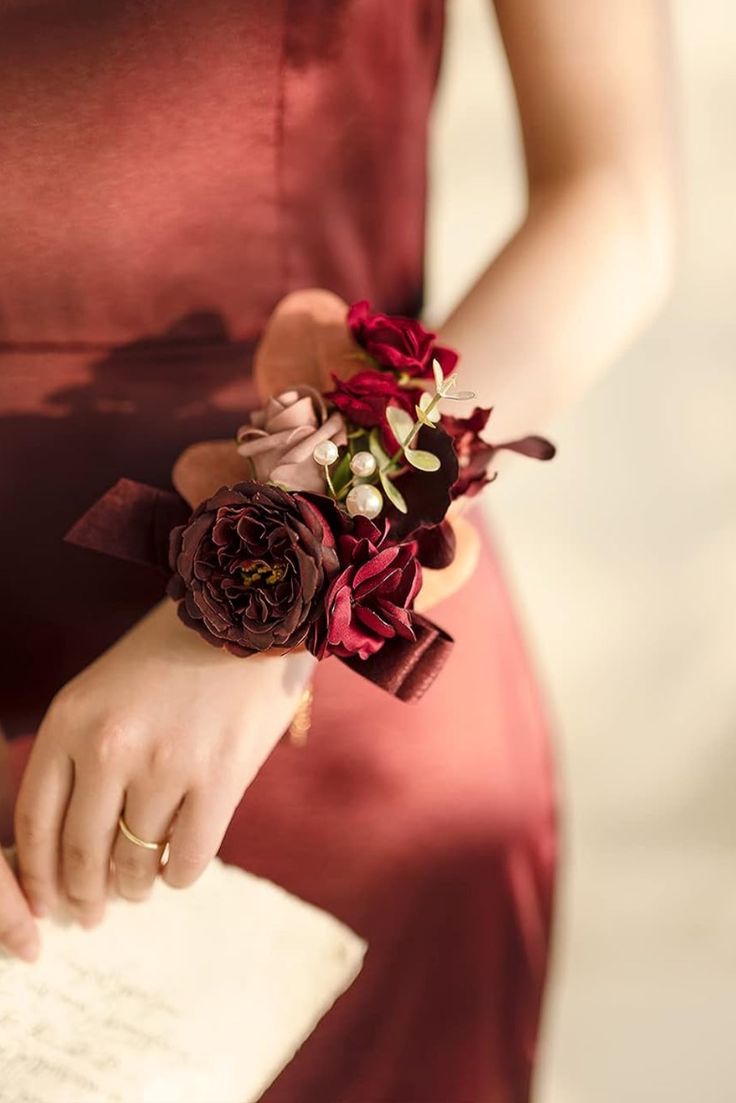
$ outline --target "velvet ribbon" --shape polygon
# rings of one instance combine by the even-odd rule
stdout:
[[[188,520],[191,514],[191,507],[179,494],[123,478],[101,497],[67,532],[65,540],[72,544],[160,570],[168,576],[171,572],[169,562],[169,537],[172,529]],[[413,619],[416,638],[412,641],[396,638],[387,641],[377,653],[365,660],[358,658],[340,659],[350,668],[403,701],[417,701],[430,686],[444,664],[453,645],[451,637],[426,617],[415,612]]]

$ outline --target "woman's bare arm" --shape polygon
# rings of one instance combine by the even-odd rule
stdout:
[[[528,209],[522,225],[441,328],[444,340],[463,351],[462,385],[471,387],[485,405],[494,402],[493,439],[517,435],[539,428],[582,393],[656,311],[668,291],[673,269],[675,230],[670,29],[666,6],[657,0],[496,0],[496,10],[518,103],[528,182]]]

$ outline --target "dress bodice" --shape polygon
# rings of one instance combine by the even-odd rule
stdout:
[[[277,299],[299,286],[327,286],[348,300],[366,297],[386,309],[412,313],[421,303],[427,118],[439,62],[443,12],[440,0],[0,0],[0,606],[0,723],[13,733],[37,724],[51,696],[144,613],[162,592],[162,581],[136,568],[67,546],[62,538],[74,520],[121,476],[166,487],[176,455],[192,441],[232,435],[254,398],[247,367],[254,340]]]
[[[91,344],[113,346],[175,330],[180,337],[217,315],[220,331],[238,339],[256,332],[277,299],[291,288],[312,284],[329,286],[348,298],[367,297],[395,309],[416,309],[421,295],[426,125],[442,39],[443,0],[96,0],[0,0],[0,345]]]

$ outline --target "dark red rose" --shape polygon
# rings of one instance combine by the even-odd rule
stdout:
[[[435,334],[427,330],[415,319],[398,315],[389,315],[372,311],[367,300],[352,304],[348,312],[347,323],[356,341],[381,367],[419,378],[432,378],[432,358],[439,360],[445,375],[450,374],[457,362],[458,355],[454,350],[435,344]]]
[[[555,456],[555,447],[544,438],[534,435],[495,445],[482,440],[480,434],[487,424],[493,408],[476,407],[468,418],[457,418],[443,414],[440,425],[451,436],[458,459],[459,475],[451,490],[453,499],[463,496],[473,497],[494,479],[496,475],[489,475],[489,466],[495,454],[502,450],[510,450],[540,460],[549,460]]]
[[[172,530],[169,562],[174,572],[167,591],[179,604],[179,617],[208,641],[242,657],[274,647],[292,649],[304,643],[316,620],[323,615],[326,588],[339,567],[334,536],[318,505],[318,498],[288,493],[274,486],[247,481],[221,490],[198,506],[187,523]]]
[[[399,447],[387,421],[386,410],[389,405],[399,407],[404,410],[414,419],[415,415],[415,406],[421,394],[419,389],[401,387],[392,375],[370,369],[358,373],[346,380],[340,380],[334,375],[335,390],[324,395],[343,415],[346,420],[367,429],[378,427],[381,431],[384,445],[391,454]]]
[[[409,640],[415,640],[411,612],[414,600],[421,586],[421,569],[411,544],[384,544],[384,538],[378,528],[366,518],[358,518],[352,533],[337,537],[340,572],[333,578],[325,598],[326,619],[321,629],[324,634],[314,650],[318,658],[334,655],[366,659],[381,649],[388,640],[398,637]]]

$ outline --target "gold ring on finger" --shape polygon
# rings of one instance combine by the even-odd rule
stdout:
[[[122,813],[121,813],[118,820],[118,826],[123,835],[128,841],[137,846],[149,850],[163,850],[167,844],[167,840],[156,842],[147,841],[141,838],[132,831],[127,824]]]

